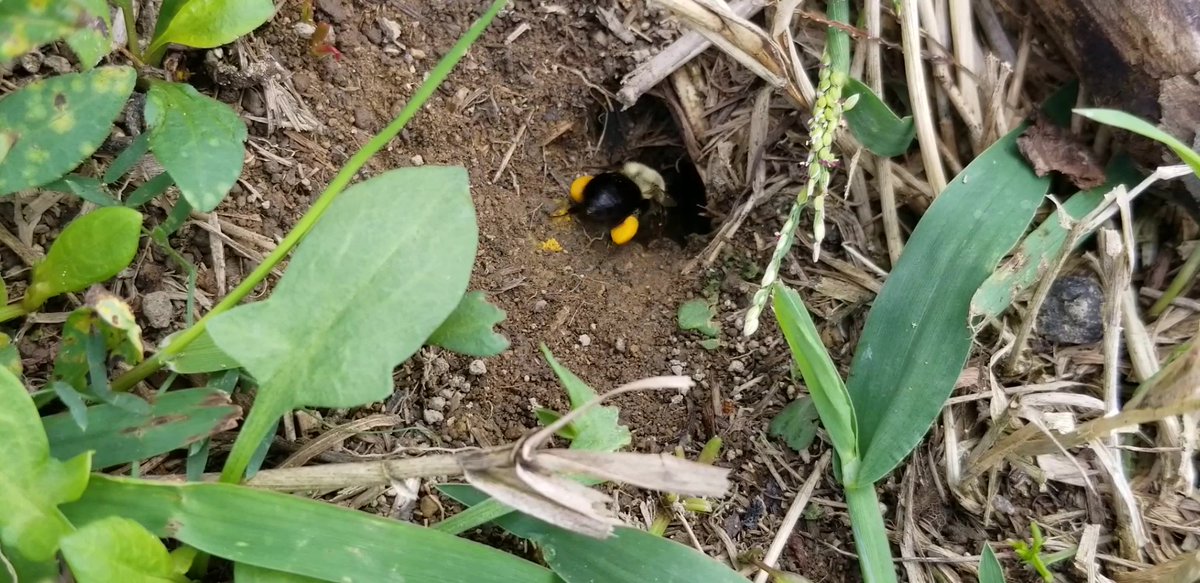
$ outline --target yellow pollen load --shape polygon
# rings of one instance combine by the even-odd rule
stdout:
[[[639,226],[638,219],[634,216],[628,216],[622,224],[610,230],[610,235],[614,243],[618,245],[623,245],[629,242],[635,236]]]
[[[586,174],[575,179],[571,185],[570,190],[570,196],[571,200],[578,204],[583,202],[583,192],[587,185],[592,180],[592,176]]]

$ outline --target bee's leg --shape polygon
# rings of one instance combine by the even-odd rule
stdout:
[[[618,245],[624,245],[634,238],[637,232],[639,226],[639,222],[636,215],[631,215],[624,220],[621,224],[615,227],[610,230],[610,235],[614,243]]]

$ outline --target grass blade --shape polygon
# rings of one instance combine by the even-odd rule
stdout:
[[[878,296],[869,315],[853,361],[847,385],[857,413],[862,465],[855,481],[847,486],[873,484],[892,470],[922,439],[950,394],[970,351],[972,335],[967,322],[972,297],[1025,231],[1049,187],[1050,179],[1037,177],[1016,148],[1016,138],[1026,129],[1023,125],[1004,136],[969,164],[942,192],[915,229],[903,253]]]
[[[1186,164],[1198,175],[1200,175],[1200,155],[1179,140],[1149,123],[1133,115],[1118,110],[1082,108],[1084,109],[1074,109],[1074,113],[1101,123],[1126,130],[1156,141],[1168,147]]]
[[[300,497],[226,484],[167,484],[95,475],[81,499],[63,508],[74,524],[82,526],[117,514],[134,520],[158,536],[174,538],[205,553],[256,566],[331,581],[359,582],[400,581],[442,582],[551,583],[557,580],[550,571],[524,560],[489,547],[426,528]]]
[[[580,583],[602,581],[606,583],[745,583],[746,579],[715,560],[675,541],[633,528],[618,527],[612,537],[602,540],[591,538],[562,529],[520,513],[514,513],[497,520],[500,526],[515,535],[533,541],[543,548],[543,557],[557,575],[568,583]],[[461,503],[471,505],[484,501],[488,497],[470,485],[440,485],[441,490]]]
[[[821,340],[818,332],[798,293],[780,284],[774,295],[773,307],[776,317],[791,350],[793,358],[803,377],[822,421],[839,456],[843,468],[854,465],[859,459],[858,432],[854,405],[843,381]]]

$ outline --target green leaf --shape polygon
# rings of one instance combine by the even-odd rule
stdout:
[[[101,207],[120,206],[121,203],[110,195],[102,182],[95,178],[73,174],[70,174],[41,187],[46,190],[71,194]]]
[[[1178,139],[1153,125],[1133,115],[1118,110],[1080,108],[1072,111],[1077,114],[1101,123],[1126,130],[1156,141],[1166,146],[1179,156],[1183,162],[1189,166],[1195,174],[1200,175],[1200,155]]]
[[[103,180],[104,184],[111,184],[116,182],[128,172],[149,151],[149,132],[141,132],[129,144],[110,164],[104,173]]]
[[[479,357],[497,356],[509,347],[509,342],[505,337],[493,331],[493,327],[505,319],[505,312],[487,301],[482,292],[473,291],[466,294],[455,309],[433,334],[426,343],[461,354]]]
[[[848,78],[844,91],[846,98],[857,95],[857,103],[844,113],[852,133],[868,150],[881,157],[897,157],[907,151],[915,135],[915,123],[912,116],[899,117],[877,96],[862,82],[853,78]]]
[[[145,401],[130,393],[115,393],[108,387],[107,362],[110,353],[135,364],[142,360],[140,330],[127,306],[111,294],[94,289],[88,293],[86,305],[72,312],[63,326],[62,341],[55,361],[52,379],[69,385],[79,391],[89,391],[92,397],[136,413],[146,414],[150,409]]]
[[[56,556],[46,561],[40,561],[36,562],[25,559],[21,554],[5,548],[0,544],[0,554],[11,566],[16,575],[16,580],[12,579],[6,569],[0,567],[0,582],[5,583],[61,583],[60,566]]]
[[[287,409],[299,407],[354,407],[384,399],[393,391],[392,369],[415,353],[452,312],[465,292],[476,252],[478,233],[466,170],[460,167],[422,166],[390,171],[353,186],[337,199],[297,249],[269,299],[235,308],[213,318],[207,329],[218,348],[231,355],[261,384],[258,396],[226,466],[228,472],[238,472],[271,423]]]
[[[819,333],[798,293],[780,283],[773,296],[773,309],[780,328],[784,333],[794,361],[804,380],[814,405],[844,466],[859,459],[861,448],[854,403],[836,367],[823,344]]]
[[[11,338],[6,334],[0,333],[0,367],[4,368],[18,378],[22,377],[23,371],[23,366],[20,354],[16,345],[12,343]],[[0,281],[0,288],[4,284]]]
[[[169,173],[163,172],[148,180],[130,193],[125,202],[125,206],[132,208],[137,208],[149,202],[162,194],[176,183]],[[155,230],[161,229],[166,230],[165,226],[160,224]],[[172,209],[172,213],[181,206],[177,204],[175,209]]]
[[[1002,567],[990,545],[985,543],[982,553],[981,561],[979,566],[978,583],[1005,583],[1005,577]]]
[[[138,211],[122,207],[107,207],[97,209],[72,221],[52,244],[44,260],[34,267],[30,286],[22,303],[29,310],[35,310],[48,299],[57,295],[80,291],[113,277],[130,264],[137,252],[143,217]]]
[[[314,583],[323,582],[324,580],[260,567],[243,563],[234,563],[234,583]]]
[[[716,560],[673,540],[630,527],[616,527],[613,536],[600,540],[574,533],[520,513],[514,513],[496,520],[497,524],[512,534],[535,542],[542,550],[542,557],[558,576],[568,583],[600,582],[609,583],[745,583],[746,579]],[[439,489],[464,505],[473,506],[487,499],[486,495],[467,485],[442,484]]]
[[[631,435],[628,428],[619,423],[619,409],[609,406],[594,406],[577,417],[572,423],[576,436],[571,443],[571,449],[578,449],[588,451],[613,452],[628,446],[631,442]],[[597,393],[570,370],[559,363],[547,347],[542,343],[541,351],[567,393],[572,410],[577,409],[598,397]]]
[[[235,359],[217,347],[207,329],[177,354],[168,357],[164,364],[170,371],[182,374],[194,374],[214,372],[236,369],[242,367]],[[169,336],[162,341],[161,346],[167,346],[180,331]]]
[[[111,32],[104,32],[113,30],[111,22],[111,15],[104,0],[89,0],[94,5],[91,11],[93,15],[83,26],[67,36],[66,42],[77,57],[83,70],[89,70],[96,66],[102,58],[110,53],[112,48],[112,41]]]
[[[154,82],[147,94],[145,117],[149,134],[150,149],[173,179],[187,201],[198,211],[210,212],[221,202],[241,174],[245,153],[243,144],[247,135],[246,125],[228,105],[201,94],[190,85],[181,83]],[[193,0],[192,5],[204,2]]]
[[[72,531],[72,526],[58,509],[59,504],[78,499],[89,481],[90,455],[85,453],[65,462],[50,458],[47,438],[30,395],[15,376],[5,369],[0,369],[0,435],[5,436],[4,447],[0,449],[0,539],[7,549],[19,552],[27,561],[40,562],[50,560],[58,550],[61,538]]]
[[[856,412],[862,465],[853,483],[864,486],[876,482],[893,469],[918,444],[940,412],[968,356],[972,339],[967,317],[973,295],[1026,230],[1049,187],[1049,179],[1037,177],[1016,148],[1016,138],[1026,129],[1022,125],[1003,137],[976,158],[940,194],[918,224],[870,311],[852,364],[847,386]]]
[[[210,554],[241,563],[332,581],[358,582],[401,581],[460,581],[508,583],[554,583],[551,571],[490,547],[423,527],[296,496],[225,484],[168,484],[95,475],[82,499],[64,509],[75,524],[86,524],[117,513],[139,523],[159,537],[168,536]]]
[[[61,381],[55,381],[51,383],[51,388],[62,403],[67,406],[69,415],[75,426],[81,430],[86,430],[88,425],[88,410],[83,395],[74,388],[71,384]],[[47,430],[48,436],[53,443],[53,436],[49,435],[49,430]],[[55,456],[61,459],[63,456]]]
[[[119,516],[109,516],[86,525],[63,539],[62,544],[63,555],[75,578],[80,581],[117,581],[135,583],[187,583],[187,578],[177,571],[169,553],[161,541],[136,522]]]
[[[1119,184],[1130,184],[1138,182],[1141,178],[1129,158],[1121,156],[1114,159],[1107,171],[1108,178],[1105,184],[1093,189],[1078,192],[1063,203],[1034,230],[987,280],[973,296],[971,315],[994,319],[1004,312],[1020,294],[1034,286],[1052,266],[1062,246],[1068,237],[1071,226],[1101,204],[1106,194]],[[1075,246],[1082,244],[1087,238],[1081,238]],[[1064,218],[1068,219],[1068,227],[1063,227]]]
[[[677,316],[678,326],[682,331],[696,331],[711,338],[718,336],[721,329],[713,322],[714,314],[712,305],[706,299],[693,299],[682,304],[678,310]]]
[[[97,0],[6,0],[0,3],[0,52],[0,64],[5,64],[39,46],[59,39],[75,30],[77,22],[89,14],[97,15],[103,12],[104,7],[103,2],[99,2],[100,11],[96,10]]]
[[[105,66],[83,73],[64,74],[37,81],[0,99],[0,143],[8,144],[7,155],[0,157],[0,196],[51,182],[74,168],[94,153],[110,133],[113,121],[120,112],[133,89],[136,76],[135,69],[125,66]]]
[[[819,424],[819,415],[813,400],[805,395],[794,400],[781,411],[769,424],[769,435],[783,439],[794,451],[805,452],[816,438]]]
[[[269,20],[274,15],[275,7],[271,0],[163,0],[154,34],[146,52],[148,60],[155,64],[160,61],[168,45],[172,43],[195,48],[214,48],[231,42],[251,32]]]
[[[69,413],[61,413],[42,418],[49,441],[51,454],[58,459],[66,459],[86,451],[94,451],[92,466],[98,470],[158,455],[189,446],[219,431],[232,427],[241,415],[241,408],[232,404],[228,394],[213,388],[202,387],[167,392],[157,396],[147,413],[136,413],[107,403],[87,408],[88,425],[86,430],[80,428]]]

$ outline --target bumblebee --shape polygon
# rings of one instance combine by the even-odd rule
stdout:
[[[618,170],[577,177],[570,186],[570,205],[566,212],[583,220],[607,228],[613,244],[624,245],[634,239],[640,230],[646,230],[647,220],[653,218],[654,230],[662,229],[680,231],[671,237],[680,241],[687,232],[707,232],[708,219],[697,214],[704,198],[703,185],[691,164],[686,166],[687,172],[672,165],[661,172],[641,162],[627,161]]]
[[[639,162],[626,162],[619,170],[595,175],[584,175],[575,179],[570,188],[571,204],[567,212],[589,222],[600,224],[609,231],[612,241],[619,246],[630,242],[638,232],[641,217],[660,209],[675,206],[673,199],[668,195],[666,182],[659,172]]]

